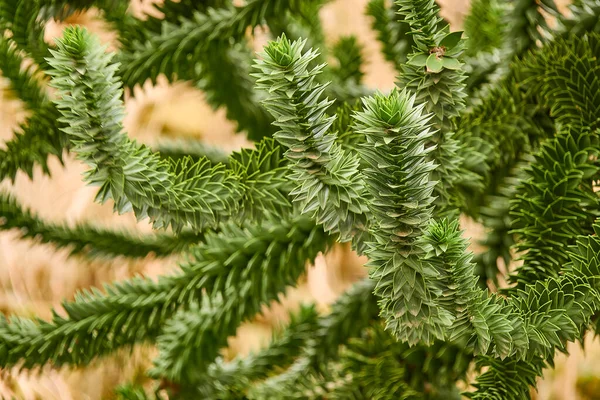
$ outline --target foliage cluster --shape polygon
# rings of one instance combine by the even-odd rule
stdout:
[[[44,221],[6,193],[0,193],[0,230],[19,229],[21,237],[69,248],[73,256],[104,257],[184,254],[178,271],[155,281],[141,277],[80,293],[49,321],[12,316],[0,318],[0,367],[80,366],[119,349],[142,343],[156,343],[159,353],[147,375],[157,382],[153,394],[133,383],[117,390],[122,399],[161,398],[166,391],[170,399],[460,399],[459,382],[473,378],[470,370],[480,371],[465,396],[475,399],[528,399],[538,376],[569,343],[581,341],[587,332],[598,332],[600,303],[600,201],[596,189],[599,176],[600,66],[599,0],[576,0],[565,14],[550,0],[474,0],[463,32],[451,32],[433,0],[370,0],[367,8],[385,57],[398,71],[398,88],[384,94],[364,87],[360,39],[345,36],[328,49],[318,15],[326,0],[249,0],[238,6],[227,0],[167,0],[157,7],[165,16],[137,19],[123,0],[0,0],[0,71],[30,114],[0,152],[0,179],[14,180],[18,170],[32,176],[35,165],[48,174],[47,160],[71,152],[87,165],[86,182],[98,187],[97,202],[113,202],[115,211],[150,220],[159,233],[143,236],[85,225],[69,226]],[[213,108],[223,108],[241,133],[256,142],[255,147],[228,155],[198,143],[166,143],[153,150],[130,139],[123,129],[123,91],[162,75],[171,81],[186,79],[205,92]],[[236,329],[298,281],[308,263],[337,242],[348,242],[368,259],[369,276],[342,295],[324,315],[308,304],[260,352],[227,362],[218,355]],[[118,34],[120,51],[109,54],[97,38],[81,27],[68,27],[53,46],[43,40],[46,23],[94,7]],[[486,226],[485,251],[473,256],[457,222],[462,213]],[[249,48],[253,30],[266,25],[272,39],[256,57]],[[489,290],[501,274],[497,264],[518,261],[504,290]]]

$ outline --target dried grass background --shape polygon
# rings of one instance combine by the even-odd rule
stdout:
[[[67,251],[56,251],[53,247],[16,239],[15,232],[0,233],[0,313],[49,318],[52,306],[59,309],[62,299],[72,299],[75,291],[115,280],[122,280],[137,274],[152,276],[165,273],[175,267],[176,259],[158,260],[151,257],[135,262],[124,259],[91,262],[83,257],[67,258]],[[184,83],[169,84],[162,82],[154,87],[135,88],[135,98],[128,96],[125,126],[129,135],[140,141],[151,144],[161,137],[196,137],[231,151],[250,144],[242,136],[233,133],[233,124],[225,119],[223,109],[215,112],[204,102],[202,93]],[[45,368],[37,374],[20,373],[16,370],[0,371],[0,399],[94,400],[114,398],[114,386],[131,381],[146,382],[144,373],[156,352],[151,347],[141,347],[100,360],[85,368],[55,370]],[[91,221],[102,226],[150,231],[147,223],[136,223],[132,215],[115,216],[110,204],[101,206],[92,202],[96,189],[85,186],[81,181],[82,165],[69,155],[64,166],[52,158],[50,164],[53,178],[44,177],[37,169],[33,181],[23,174],[18,175],[15,185],[5,182],[0,185],[10,190],[23,203],[50,221],[66,221],[71,224],[81,221]],[[339,246],[326,256],[318,258],[296,289],[289,289],[281,304],[273,305],[254,321],[241,326],[224,354],[228,357],[247,353],[266,343],[274,326],[281,324],[290,309],[296,309],[301,302],[315,302],[325,310],[330,302],[350,284],[365,274],[362,262],[344,246]],[[363,15],[367,0],[335,0],[321,11],[328,39],[333,41],[341,35],[355,34],[365,47],[366,67],[366,85],[384,90],[394,86],[394,70],[382,58],[368,19]],[[570,347],[571,357],[558,356],[557,369],[548,372],[539,387],[537,399],[600,399],[600,387],[596,377],[600,372],[600,355],[599,346],[589,338],[585,357],[576,344]],[[26,117],[19,103],[6,88],[6,83],[0,78],[0,143],[10,138],[14,127]],[[73,18],[66,23],[84,24],[101,35],[106,42],[115,45],[115,38],[97,18],[93,11]],[[459,29],[463,15],[469,9],[466,0],[447,0],[442,2],[444,15],[451,21],[454,29]],[[141,0],[132,5],[134,12],[148,11],[150,1]],[[60,34],[62,26],[55,24],[48,29],[48,41]],[[481,230],[469,223],[467,233],[474,236]],[[264,37],[256,40],[257,48],[264,43]]]

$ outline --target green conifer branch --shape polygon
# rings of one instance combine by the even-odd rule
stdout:
[[[518,192],[511,206],[511,214],[514,218],[512,225],[518,238],[516,249],[523,252],[524,265],[519,267],[511,279],[519,284],[530,283],[549,277],[557,276],[568,260],[567,247],[573,244],[577,236],[591,233],[593,223],[598,214],[600,202],[593,189],[593,180],[600,170],[598,163],[594,161],[598,153],[598,138],[597,134],[575,128],[566,130],[543,144],[530,167],[525,170],[527,177],[518,188]]]
[[[537,104],[531,93],[524,90],[519,72],[520,64],[512,64],[514,73],[489,89],[485,96],[462,115],[457,124],[457,138],[463,143],[468,142],[477,146],[477,152],[484,156],[478,168],[473,171],[484,178],[485,186],[464,191],[467,202],[467,212],[474,217],[479,217],[479,213],[487,195],[497,193],[498,188],[523,157],[527,156],[538,145],[540,141],[554,133],[554,125],[548,120],[546,109]]]
[[[97,289],[80,292],[73,301],[63,303],[65,314],[59,315],[56,311],[51,322],[15,317],[0,317],[0,365],[6,368],[20,363],[25,369],[50,363],[55,366],[88,364],[93,360],[121,348],[156,338],[167,320],[179,309],[208,296],[212,298],[221,295],[225,298],[232,296],[249,300],[245,307],[256,309],[266,301],[273,300],[289,285],[293,285],[304,270],[305,262],[313,259],[319,252],[327,250],[331,240],[308,219],[302,217],[281,221],[266,221],[262,224],[240,228],[232,224],[225,225],[220,233],[207,233],[204,243],[191,250],[191,259],[174,275],[161,277],[157,282],[148,279],[136,278],[104,287],[104,293]]]
[[[10,89],[23,101],[25,106],[32,113],[22,125],[14,132],[14,138],[5,143],[6,149],[0,149],[0,180],[7,178],[14,180],[18,171],[23,170],[29,177],[33,177],[33,169],[35,165],[40,165],[45,173],[49,173],[47,161],[49,155],[56,155],[61,161],[63,152],[67,144],[66,136],[59,130],[56,120],[60,114],[49,99],[45,91],[40,84],[43,82],[34,65],[24,68],[24,59],[23,54],[11,39],[0,37],[0,69],[2,76],[8,79]]]
[[[502,260],[505,268],[509,267],[513,259],[512,248],[515,242],[514,236],[511,232],[511,219],[510,215],[511,201],[517,192],[517,188],[526,176],[524,169],[534,158],[529,155],[520,161],[498,186],[493,193],[486,195],[480,210],[481,221],[486,229],[486,237],[478,243],[486,248],[474,258],[478,269],[477,273],[480,277],[480,286],[486,287],[486,281],[490,281],[497,285],[500,273],[498,261]]]
[[[478,390],[468,396],[476,399],[515,399],[526,398],[522,393],[528,393],[530,386],[534,386],[537,378],[542,375],[542,370],[555,354],[555,349],[566,353],[566,343],[581,339],[600,303],[599,291],[590,284],[597,280],[598,269],[594,269],[594,276],[582,276],[582,273],[589,272],[580,270],[560,278],[551,278],[545,282],[528,286],[511,299],[512,306],[523,313],[524,323],[528,339],[526,345],[516,349],[518,355],[501,360],[488,357],[480,357],[478,363],[489,367],[488,371],[478,377],[475,386]]]
[[[434,162],[427,159],[432,148],[425,148],[433,134],[429,124],[430,116],[423,114],[424,105],[414,106],[416,96],[394,90],[388,97],[378,94],[363,100],[365,110],[356,114],[356,129],[366,136],[366,143],[360,150],[361,156],[368,166],[364,173],[367,190],[372,197],[368,205],[373,218],[370,233],[374,239],[365,252],[369,258],[370,277],[376,282],[375,291],[388,328],[400,339],[414,345],[421,341],[428,344],[444,337],[444,329],[451,325],[451,315],[436,305],[432,269],[422,258],[424,251],[417,242],[432,217],[435,181],[430,181],[430,174],[435,168]]]
[[[469,13],[465,16],[464,23],[465,34],[467,38],[466,56],[474,56],[479,53],[490,52],[501,47],[503,42],[503,23],[502,18],[504,15],[504,5],[497,0],[477,0],[470,3]]]
[[[598,255],[600,254],[600,239],[596,236],[578,236],[576,245],[571,247],[569,263],[564,266],[564,275],[558,278],[550,278],[544,283],[539,281],[534,285],[528,285],[524,291],[520,291],[513,302],[515,307],[523,311],[528,310],[526,323],[531,349],[525,348],[521,350],[520,357],[516,357],[500,360],[489,357],[479,357],[478,362],[479,366],[489,366],[488,371],[478,377],[475,386],[478,390],[466,394],[472,399],[513,399],[528,398],[530,387],[535,385],[537,377],[541,376],[543,368],[552,365],[551,358],[554,354],[554,349],[566,351],[565,342],[581,339],[586,328],[590,326],[591,318],[597,311],[600,304],[600,264]],[[600,233],[600,227],[594,225],[595,234]]]
[[[127,384],[128,385],[123,385],[117,388],[116,393],[116,400],[168,400],[167,398],[157,391],[156,391],[150,395],[147,393],[141,385]]]
[[[245,149],[232,153],[229,159],[229,169],[241,185],[243,190],[238,213],[236,219],[242,221],[248,218],[257,220],[265,214],[272,213],[279,215],[289,214],[291,210],[289,195],[293,188],[293,184],[289,180],[289,168],[283,157],[283,152],[278,144],[272,138],[265,138],[256,145],[256,149]]]
[[[206,47],[201,60],[197,65],[193,76],[196,81],[196,86],[205,92],[207,101],[216,109],[225,106],[227,118],[237,122],[237,131],[245,130],[249,139],[257,141],[266,136],[272,136],[276,128],[272,124],[272,118],[266,110],[260,104],[261,96],[254,90],[255,80],[250,76],[252,56],[245,43],[241,43],[229,48],[218,42]]]
[[[167,78],[172,79],[176,78],[190,80],[206,93],[208,102],[216,109],[225,106],[227,118],[236,122],[238,131],[246,131],[250,139],[258,141],[265,136],[271,136],[273,132],[272,121],[267,112],[261,107],[253,89],[254,81],[249,75],[252,56],[241,38],[241,43],[233,46],[218,40],[204,43],[202,56],[188,66],[186,70],[180,69],[176,76],[167,74]],[[118,30],[122,48],[121,59],[135,59],[137,52],[142,44],[166,31],[171,31],[179,28],[197,14],[210,14],[215,10],[226,11],[231,2],[221,0],[197,2],[187,0],[183,2],[174,2],[170,0],[160,5],[155,5],[158,11],[167,15],[164,20],[150,15],[144,20],[138,19],[132,15],[113,7],[103,7],[105,18]],[[131,88],[137,83],[143,83],[145,79],[130,83],[125,79],[125,85]],[[151,78],[154,82],[157,75]],[[233,97],[230,93],[237,93]]]
[[[505,17],[504,26],[509,41],[509,45],[513,54],[518,56],[531,49],[538,47],[538,42],[542,43],[552,36],[551,29],[548,24],[546,14],[553,17],[559,17],[560,13],[554,1],[555,0],[532,1],[534,0],[512,0],[510,3],[510,8]]]
[[[205,50],[213,43],[227,41],[241,42],[248,28],[255,28],[270,18],[284,13],[289,10],[293,11],[299,8],[305,1],[295,0],[291,1],[277,0],[251,0],[244,6],[220,9],[209,9],[207,13],[194,13],[193,19],[183,19],[179,25],[164,24],[161,35],[150,38],[146,43],[137,45],[135,50],[124,55],[120,60],[123,64],[121,71],[124,83],[128,88],[150,79],[154,81],[159,74],[163,73],[169,77],[176,75],[189,75],[198,61],[203,59]]]
[[[189,383],[198,382],[206,368],[214,361],[220,348],[226,345],[227,337],[233,335],[240,323],[256,315],[263,305],[278,299],[287,286],[293,286],[304,271],[307,260],[312,262],[319,252],[327,250],[330,240],[310,222],[300,220],[305,226],[292,226],[289,232],[284,225],[272,227],[268,234],[270,241],[264,243],[258,229],[247,230],[231,225],[224,227],[224,237],[207,237],[206,247],[191,251],[191,266],[182,266],[183,270],[198,269],[197,265],[205,266],[204,274],[196,274],[189,284],[204,287],[209,297],[203,297],[201,305],[182,310],[167,322],[157,341],[160,353],[154,364],[153,375],[161,376],[171,381]],[[231,250],[219,256],[220,264],[214,263],[205,253],[216,248],[230,246]],[[230,268],[224,276],[218,276],[210,282],[206,282],[213,268],[221,269]],[[282,236],[278,240],[273,237],[275,230]]]
[[[362,104],[358,103],[354,104],[343,103],[336,111],[336,117],[332,126],[331,130],[337,132],[337,140],[345,151],[350,152],[357,152],[360,147],[365,141],[365,136],[355,131],[353,126],[354,122],[354,114],[362,109]]]
[[[337,134],[330,130],[335,117],[326,116],[326,111],[331,102],[320,98],[327,85],[315,82],[315,78],[325,66],[319,65],[309,70],[308,66],[318,55],[313,49],[303,53],[305,41],[290,41],[283,36],[266,46],[261,60],[256,61],[257,87],[269,94],[263,103],[275,119],[274,124],[281,129],[274,136],[287,149],[286,156],[291,163],[292,173],[290,178],[296,183],[296,187],[291,193],[302,212],[315,218],[319,224],[323,224],[325,230],[340,234],[340,240],[349,241],[353,234],[365,230],[366,220],[364,213],[366,209],[362,196],[363,187],[361,178],[358,173],[359,159],[357,155],[345,152],[336,140]]]
[[[575,36],[580,36],[585,33],[590,32],[600,33],[600,25],[598,17],[600,14],[600,1],[596,0],[584,0],[580,1],[576,1],[569,5],[570,17],[564,17],[560,18],[561,25],[560,30],[562,34],[569,34]]]
[[[266,378],[278,369],[284,368],[293,362],[317,327],[318,314],[313,306],[302,306],[299,312],[291,314],[291,320],[282,330],[276,330],[268,346],[244,357],[238,357],[229,362],[224,362],[222,358],[217,358],[216,362],[209,366],[199,385],[185,395],[200,397],[204,399],[237,399],[245,396],[249,388],[254,382]]]
[[[82,254],[92,257],[106,257],[110,258],[120,256],[131,258],[142,258],[152,254],[159,257],[164,257],[181,252],[188,248],[191,244],[201,242],[203,234],[185,232],[177,236],[162,234],[142,236],[123,230],[109,230],[86,224],[79,224],[73,227],[62,224],[56,224],[45,221],[30,211],[22,208],[13,196],[0,190],[0,230],[18,230],[20,239],[28,239],[51,244],[58,248],[68,248],[70,255]]]
[[[247,396],[252,399],[269,399],[282,394],[288,398],[306,398],[305,393],[312,391],[311,386],[320,380],[320,376],[327,371],[328,363],[338,358],[341,347],[347,343],[351,338],[359,336],[368,325],[377,318],[378,308],[373,294],[374,284],[370,279],[365,279],[354,285],[339,297],[331,307],[330,313],[320,318],[318,322],[318,327],[307,339],[307,343],[301,354],[291,366],[281,374],[273,376],[251,387]]]
[[[336,66],[331,66],[328,71],[331,76],[334,76],[342,82],[347,83],[360,84],[364,76],[364,72],[362,70],[365,61],[362,55],[363,48],[355,36],[351,35],[342,37],[335,43],[332,50],[332,54],[335,58],[337,62]]]
[[[439,305],[444,308],[454,316],[454,320],[447,336],[448,341],[455,342],[477,354],[486,354],[491,351],[499,357],[506,357],[511,353],[513,345],[513,322],[509,318],[506,305],[480,288],[472,259],[472,253],[467,252],[468,243],[461,236],[457,220],[451,221],[445,219],[432,223],[422,239],[424,248],[430,248],[430,253],[426,260],[435,268],[438,278],[437,283],[442,294],[439,299]]]
[[[390,334],[378,325],[374,325],[360,338],[353,338],[342,351],[338,375],[324,386],[328,390],[327,398],[337,399],[360,398],[395,399],[408,399],[423,398],[456,400],[460,398],[456,385],[457,381],[465,378],[470,359],[465,361],[458,349],[440,342],[431,347],[420,346],[410,347],[406,344],[397,342]]]
[[[523,63],[524,74],[532,92],[539,93],[545,105],[550,108],[550,113],[558,123],[588,127],[592,129],[599,127],[600,98],[596,95],[600,89],[600,66],[593,60],[600,55],[600,34],[592,33],[587,35],[571,37],[567,39],[558,39],[540,51],[535,53],[536,57],[527,57]]]
[[[33,112],[47,102],[48,98],[44,88],[41,85],[43,77],[38,74],[34,65],[24,66],[24,58],[21,51],[17,48],[13,40],[4,37],[0,37],[0,70],[4,78],[8,79],[11,89],[24,104],[27,109]]]
[[[449,32],[449,28],[438,15],[439,8],[433,0],[400,0],[395,2],[399,8],[399,13],[410,27],[410,32],[414,41],[413,51],[408,57],[408,61],[402,65],[398,85],[411,91],[416,94],[417,104],[424,104],[426,111],[434,113],[433,126],[439,131],[431,138],[436,147],[431,156],[439,166],[433,173],[433,179],[440,182],[435,188],[437,213],[442,214],[453,211],[457,206],[462,206],[457,186],[463,183],[469,187],[481,185],[480,177],[463,166],[464,160],[476,160],[482,157],[476,150],[466,142],[459,142],[454,136],[455,125],[452,120],[464,109],[466,96],[462,58],[466,40],[461,38],[462,32]]]
[[[110,198],[114,199],[116,211],[124,212],[132,208],[138,218],[150,217],[155,227],[164,228],[171,226],[177,231],[187,224],[197,230],[209,226],[216,226],[219,220],[235,215],[244,196],[243,187],[223,165],[210,166],[209,160],[203,159],[195,163],[189,158],[177,161],[161,160],[159,155],[129,140],[122,130],[123,106],[120,97],[120,84],[115,75],[117,65],[110,63],[112,56],[104,51],[95,38],[80,28],[70,28],[65,31],[65,37],[58,41],[58,48],[50,62],[52,66],[53,85],[59,89],[60,99],[56,103],[68,127],[64,129],[72,143],[73,149],[91,168],[86,175],[86,180],[92,184],[101,186],[96,199],[103,202]],[[276,189],[283,184],[282,178],[278,178],[270,190]]]
[[[529,362],[511,359],[500,360],[491,358],[480,358],[478,363],[480,367],[489,366],[489,369],[477,378],[477,382],[473,385],[477,390],[474,392],[468,392],[464,394],[471,399],[478,400],[486,400],[529,399],[530,395],[531,387],[536,385],[537,377],[542,376],[543,370],[547,365],[545,361],[539,357],[534,360]]]
[[[19,49],[24,51],[44,70],[46,66],[45,57],[49,56],[48,49],[48,45],[44,40],[45,20],[37,20],[41,10],[41,6],[38,1],[18,0],[0,0],[0,30],[8,29],[11,33],[11,38],[17,45]]]
[[[15,130],[13,139],[4,143],[7,149],[0,149],[0,180],[7,178],[14,182],[18,171],[23,171],[32,179],[35,165],[41,167],[43,173],[50,174],[48,163],[49,156],[56,156],[61,163],[64,151],[69,144],[65,134],[59,131],[61,124],[56,122],[59,117],[58,109],[51,103],[46,103],[42,108],[38,110]]]
[[[408,368],[403,361],[406,347],[396,341],[385,331],[376,325],[373,329],[368,330],[365,338],[351,340],[341,354],[339,378],[331,384],[331,388],[327,394],[327,399],[353,399],[358,398],[381,399],[404,399],[417,398],[424,393],[412,388],[409,380],[407,380]]]

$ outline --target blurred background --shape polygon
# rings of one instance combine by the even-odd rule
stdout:
[[[167,273],[176,265],[176,259],[155,259],[151,257],[135,262],[124,259],[91,262],[81,257],[68,257],[68,251],[56,251],[52,246],[17,240],[15,232],[1,232],[0,237],[0,311],[6,315],[37,316],[50,319],[52,306],[60,309],[61,300],[72,299],[76,291],[116,280],[122,280],[137,274],[152,276]],[[198,138],[229,151],[249,146],[243,135],[235,135],[233,124],[227,121],[222,110],[214,112],[205,102],[201,92],[184,83],[168,85],[164,81],[155,86],[137,87],[132,96],[127,94],[125,129],[131,137],[150,145],[161,138],[186,137]],[[0,371],[0,399],[112,399],[116,385],[128,382],[145,382],[145,373],[155,353],[154,349],[140,347],[96,362],[87,368],[63,370],[44,369],[38,374],[27,374],[16,370]],[[100,226],[150,231],[149,225],[136,222],[131,214],[120,216],[113,214],[111,204],[101,206],[93,202],[96,190],[82,184],[83,166],[72,157],[67,157],[64,167],[55,158],[50,161],[52,179],[37,170],[32,181],[24,174],[19,174],[14,185],[5,182],[0,185],[14,194],[20,202],[50,221],[65,221],[71,225],[81,221],[90,221]],[[316,302],[323,310],[349,285],[365,274],[364,261],[350,252],[348,247],[340,245],[325,257],[319,257],[296,288],[290,288],[282,302],[267,309],[253,321],[240,327],[236,337],[231,338],[223,356],[228,358],[257,349],[269,340],[272,329],[284,321],[289,310],[297,308],[302,302]],[[394,86],[395,77],[392,67],[383,60],[368,17],[363,14],[368,0],[335,0],[324,7],[321,15],[328,39],[332,42],[341,35],[355,34],[364,47],[366,85],[386,91]],[[533,398],[548,400],[600,399],[600,345],[590,336],[587,341],[585,357],[578,344],[569,347],[570,357],[558,355],[555,370],[548,371]],[[13,130],[26,116],[20,104],[12,95],[0,75],[0,143],[10,138]],[[93,11],[74,16],[63,24],[51,24],[47,30],[47,41],[59,36],[65,24],[83,24],[98,34],[114,49],[116,39]],[[459,30],[463,18],[469,7],[468,0],[440,0],[443,15],[451,23],[453,30]],[[132,12],[140,14],[153,11],[150,0],[133,0]],[[481,228],[464,220],[467,237],[476,237],[481,234]],[[258,50],[267,38],[265,34],[257,36],[255,46]]]

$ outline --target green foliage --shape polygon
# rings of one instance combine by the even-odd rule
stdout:
[[[347,36],[339,39],[334,46],[332,50],[333,54],[337,61],[338,65],[330,67],[331,75],[344,82],[348,82],[349,81],[355,84],[361,84],[364,74],[362,70],[364,62],[362,54],[362,47],[358,42],[356,37],[352,36]]]
[[[365,171],[365,184],[372,198],[368,203],[373,219],[370,229],[374,242],[368,244],[367,254],[369,258],[370,276],[376,283],[375,292],[380,298],[379,303],[388,328],[401,340],[414,344],[420,341],[430,344],[434,339],[443,337],[443,329],[451,324],[448,313],[435,305],[432,284],[434,276],[430,266],[423,259],[424,252],[416,242],[432,216],[433,191],[435,183],[428,178],[436,165],[426,157],[431,148],[427,149],[426,144],[433,134],[427,125],[430,117],[422,115],[423,106],[414,107],[415,97],[405,92],[394,91],[388,96],[378,95],[364,99],[364,111],[356,114],[357,130],[365,135],[367,142],[360,149],[361,156],[369,166]]]
[[[203,235],[188,232],[184,232],[177,236],[165,234],[150,235],[143,237],[124,231],[113,231],[84,224],[80,224],[73,227],[46,222],[31,212],[22,208],[12,196],[0,190],[0,230],[16,229],[20,237],[52,244],[58,248],[68,248],[71,255],[84,254],[93,257],[105,257],[126,256],[132,258],[145,257],[150,254],[160,257],[168,256],[175,253],[182,252],[192,244],[202,240]]]
[[[274,0],[252,0],[243,6],[218,9],[211,9],[206,13],[194,13],[191,19],[184,19],[178,24],[163,23],[161,35],[150,37],[146,43],[139,43],[134,51],[122,58],[122,76],[126,86],[130,87],[137,83],[142,83],[147,79],[155,80],[158,75],[162,73],[170,77],[177,75],[184,77],[189,76],[193,71],[195,63],[204,57],[204,51],[214,43],[232,40],[238,42],[242,41],[247,28],[255,28],[264,21],[282,14],[288,10],[297,10],[303,2],[296,0],[292,1]]]
[[[275,119],[274,124],[281,129],[275,134],[275,138],[288,149],[285,154],[292,165],[291,179],[296,183],[296,187],[291,193],[302,212],[311,215],[328,231],[340,234],[340,239],[347,242],[355,232],[365,230],[366,219],[364,215],[366,208],[362,201],[363,182],[358,174],[359,160],[357,155],[345,152],[336,141],[336,134],[329,131],[335,118],[326,115],[326,110],[332,102],[320,98],[327,85],[315,82],[315,78],[323,68],[322,64],[311,69],[307,66],[318,56],[312,49],[303,54],[304,41],[291,42],[284,36],[269,44],[262,55],[263,59],[257,62],[256,67],[259,71],[256,75],[258,88],[267,92],[268,96],[263,103]],[[289,101],[289,106],[283,105]]]
[[[9,88],[20,99],[31,114],[25,123],[21,124],[15,133],[15,138],[5,143],[6,149],[0,149],[0,180],[7,178],[14,180],[19,169],[32,178],[34,166],[39,165],[45,173],[49,173],[47,161],[50,155],[54,155],[61,159],[66,143],[65,135],[58,129],[56,122],[59,114],[41,85],[43,79],[33,66],[23,68],[24,60],[23,54],[12,39],[0,37],[0,70],[10,84]]]
[[[194,394],[204,399],[234,399],[243,397],[255,381],[266,378],[273,373],[274,367],[284,368],[292,363],[317,327],[318,315],[314,307],[308,307],[302,306],[300,311],[296,314],[292,314],[290,323],[282,330],[276,333],[267,347],[242,358],[238,357],[230,362],[225,362],[219,357],[208,369],[199,386],[194,389]]]
[[[395,2],[399,7],[399,13],[404,16],[404,20],[410,27],[410,32],[414,41],[413,51],[408,57],[408,61],[402,65],[399,86],[405,87],[415,93],[417,103],[424,105],[426,111],[433,113],[432,125],[438,130],[431,140],[435,148],[431,156],[439,166],[432,174],[432,179],[439,182],[435,189],[437,210],[439,214],[453,213],[455,207],[461,207],[464,202],[458,192],[461,182],[468,186],[478,186],[478,176],[463,166],[466,160],[476,161],[482,157],[473,146],[467,146],[467,141],[459,142],[454,136],[454,125],[452,118],[457,116],[464,107],[466,94],[464,81],[466,77],[462,69],[461,58],[465,48],[465,40],[461,37],[463,32],[450,32],[449,28],[437,14],[438,8],[433,0],[403,0]]]
[[[230,161],[226,153],[216,146],[207,144],[198,139],[189,139],[177,138],[175,139],[162,139],[152,146],[159,154],[161,158],[180,159],[190,157],[196,162],[203,158],[208,159],[212,165],[221,164],[229,166]]]
[[[517,282],[533,282],[558,274],[568,259],[566,248],[573,244],[577,236],[592,233],[591,226],[598,214],[600,205],[599,200],[593,189],[593,181],[600,170],[596,160],[598,151],[598,136],[587,131],[578,132],[578,128],[561,132],[556,137],[543,144],[530,168],[525,171],[527,177],[519,186],[510,211],[514,218],[512,224],[519,239],[517,249],[526,253],[521,257],[525,262],[513,279]]]
[[[58,366],[87,364],[95,358],[127,346],[153,339],[162,334],[163,327],[176,311],[208,296],[212,299],[222,296],[228,304],[239,306],[235,314],[221,322],[222,329],[235,328],[241,321],[259,311],[261,304],[275,299],[286,285],[293,285],[304,270],[305,262],[313,259],[319,251],[325,251],[330,241],[318,227],[304,217],[292,220],[267,223],[241,228],[233,224],[225,225],[220,233],[210,233],[205,236],[204,243],[190,250],[189,260],[181,265],[181,271],[173,275],[162,277],[156,282],[149,279],[136,278],[105,287],[103,293],[97,289],[79,293],[72,302],[62,303],[67,316],[62,316],[55,312],[52,322],[37,321],[16,317],[0,318],[0,365],[9,366],[21,363],[27,368],[48,363]],[[213,342],[212,347],[218,350],[218,344]],[[220,342],[227,337],[219,337]]]
[[[560,15],[554,0],[544,0],[540,1],[524,0],[514,0],[510,2],[510,9],[506,16],[505,20],[506,32],[509,36],[514,53],[521,54],[525,51],[538,46],[538,42],[542,42],[551,35],[551,28],[549,27],[547,15],[555,17]]]
[[[317,394],[327,382],[322,376],[328,372],[329,362],[339,359],[340,346],[344,345],[353,338],[360,336],[362,332],[377,316],[378,309],[373,293],[373,283],[369,280],[365,280],[356,284],[338,298],[331,308],[331,313],[319,319],[317,329],[307,337],[307,345],[295,362],[284,372],[274,376],[251,388],[248,396],[253,399],[268,399],[282,394],[287,398],[311,398],[310,394],[316,389]]]
[[[477,0],[470,3],[470,10],[465,18],[464,23],[465,33],[468,39],[467,46],[465,53],[471,57],[479,53],[491,51],[498,48],[502,45],[502,37],[503,29],[502,24],[503,8],[498,0]]]
[[[49,364],[56,367],[86,365],[98,358],[141,343],[155,344],[159,350],[148,376],[156,381],[153,394],[134,384],[119,388],[120,399],[200,398],[215,399],[455,399],[476,372],[468,397],[480,399],[524,400],[554,356],[599,327],[600,293],[599,157],[600,71],[599,1],[575,0],[568,15],[560,15],[553,1],[514,0],[505,5],[492,0],[474,0],[463,32],[451,32],[433,0],[370,1],[366,10],[386,58],[399,73],[398,88],[382,95],[364,86],[363,37],[343,36],[328,49],[318,13],[325,1],[250,0],[240,5],[227,0],[167,1],[155,7],[165,16],[139,18],[128,12],[128,2],[115,0],[0,0],[0,68],[10,94],[21,101],[28,114],[0,153],[0,178],[16,180],[19,170],[32,177],[36,166],[48,173],[48,157],[71,151],[89,167],[84,180],[99,187],[97,201],[113,201],[115,210],[150,219],[154,227],[173,231],[144,236],[82,224],[72,226],[45,221],[4,192],[0,193],[0,229],[87,257],[163,257],[183,253],[176,272],[153,280],[139,277],[80,292],[48,321],[14,316],[0,317],[0,366],[30,369]],[[177,139],[158,142],[154,151],[129,139],[122,128],[124,114],[122,81],[127,89],[159,77],[189,81],[255,142],[254,147],[226,154],[199,141]],[[338,241],[349,242],[368,259],[369,276],[351,287],[320,315],[312,305],[303,306],[262,350],[227,362],[218,354],[243,321],[249,321],[299,281],[307,264]],[[54,45],[44,42],[45,24],[94,7],[116,32],[121,49],[110,55],[95,37],[81,27],[68,27]],[[457,219],[462,212],[485,226],[484,251],[473,256]],[[269,41],[255,62],[250,47],[255,29],[265,26]],[[523,264],[505,274],[498,262],[511,265],[515,251]],[[485,286],[508,279],[513,285],[498,292]],[[57,92],[48,95],[46,73]]]

